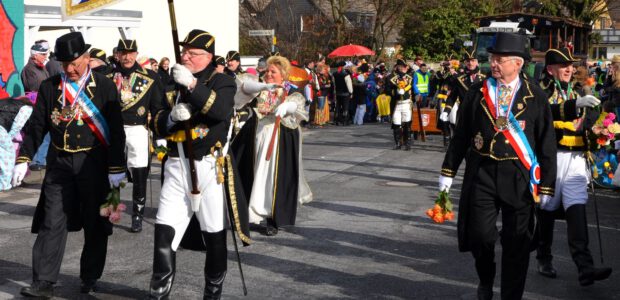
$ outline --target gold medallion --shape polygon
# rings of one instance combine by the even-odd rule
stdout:
[[[60,122],[60,113],[57,108],[54,108],[54,109],[51,115],[50,116],[52,123],[58,126]]]
[[[480,132],[478,132],[476,136],[474,138],[474,145],[477,150],[483,149],[482,148],[484,144],[484,140]]]
[[[495,124],[497,129],[498,129],[502,130],[506,128],[508,124],[507,118],[505,116],[501,116],[497,118]]]
[[[68,106],[63,107],[61,113],[63,117],[67,117],[71,116],[72,110],[71,106],[67,105]]]
[[[520,110],[524,109],[523,108],[523,103],[518,103],[517,105],[517,109]]]

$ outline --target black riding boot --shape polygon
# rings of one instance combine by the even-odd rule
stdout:
[[[557,272],[552,263],[552,258],[551,249],[553,238],[554,224],[555,222],[554,213],[541,209],[537,209],[539,223],[537,230],[539,230],[539,241],[537,249],[538,273],[546,277],[553,278],[557,277]]]
[[[206,259],[204,271],[205,277],[205,286],[203,300],[215,300],[220,299],[227,270],[227,259],[226,236],[226,230],[214,233],[202,232],[206,245],[207,250],[206,255]]]
[[[404,148],[405,151],[409,151],[410,149],[410,122],[403,122],[402,129],[402,136]]]
[[[393,127],[393,133],[395,144],[395,145],[393,148],[393,150],[397,150],[401,149],[401,127],[398,125],[392,125]]]
[[[146,187],[148,172],[148,168],[132,168],[131,171],[133,179],[133,208],[132,221],[131,232],[138,232],[142,231],[142,222],[143,216],[146,200]]]
[[[153,273],[151,280],[149,299],[168,299],[174,279],[176,263],[176,252],[172,250],[171,245],[176,231],[170,226],[162,224],[155,224],[155,231]]]
[[[607,279],[612,272],[612,268],[595,268],[592,256],[588,247],[589,240],[585,204],[577,204],[569,207],[566,211],[567,237],[569,245],[569,249],[573,259],[578,269],[579,275],[578,277],[580,285],[585,286],[593,284],[595,281]]]
[[[476,270],[480,281],[477,290],[477,300],[488,300],[492,299],[493,295],[493,288],[494,280],[496,272],[496,264],[493,262],[480,259],[476,259],[475,264]]]

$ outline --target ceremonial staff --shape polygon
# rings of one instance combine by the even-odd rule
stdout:
[[[188,157],[191,181],[191,194],[195,196],[201,193],[198,188],[197,174],[194,159],[192,143],[191,126],[190,121],[183,121],[185,136],[184,147]],[[174,0],[167,0],[169,9],[171,28],[175,54],[175,58],[177,63],[181,63],[181,57],[179,41],[176,21],[175,14],[174,4]]]
[[[599,243],[600,257],[601,264],[603,264],[604,258],[603,260],[602,238],[601,240],[600,226],[598,208],[597,203],[597,199],[594,187],[594,182],[593,184],[594,179],[591,174],[590,187],[592,192],[594,204],[595,212],[596,223],[598,242]],[[586,152],[586,165],[590,172],[593,172],[593,169],[591,153],[588,149]],[[586,141],[589,141],[589,135],[588,137],[589,130],[586,129],[585,133],[586,135]]]

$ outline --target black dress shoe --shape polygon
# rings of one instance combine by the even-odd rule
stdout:
[[[130,231],[134,233],[137,233],[142,231],[142,218],[138,217],[139,216],[136,216],[132,217],[132,223]]]
[[[26,297],[34,297],[42,299],[49,299],[53,297],[53,292],[54,288],[52,283],[47,281],[33,281],[32,285],[28,287],[23,287],[20,292],[20,294]]]
[[[266,227],[266,235],[269,236],[273,236],[277,235],[278,231],[278,228],[273,226],[274,225],[267,224]]]
[[[480,285],[478,285],[477,292],[477,299],[480,300],[491,300],[493,297],[493,293],[492,286]]]
[[[592,285],[596,281],[605,280],[610,276],[612,272],[612,268],[589,268],[579,272],[579,282],[581,286],[587,286]]]
[[[97,280],[95,279],[86,279],[82,281],[80,289],[80,293],[87,294],[91,292],[96,292],[96,284]]]
[[[539,261],[538,264],[538,273],[546,277],[551,278],[556,278],[557,276],[557,272],[550,261],[546,262],[543,262]]]

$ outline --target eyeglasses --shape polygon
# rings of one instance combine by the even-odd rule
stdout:
[[[181,52],[181,56],[186,55],[190,58],[191,58],[202,55],[205,55],[209,52],[199,52],[186,49],[183,49]]]
[[[500,57],[491,57],[490,59],[490,63],[493,64],[503,65],[505,63],[509,61],[515,60],[515,58],[511,58],[503,59]]]

